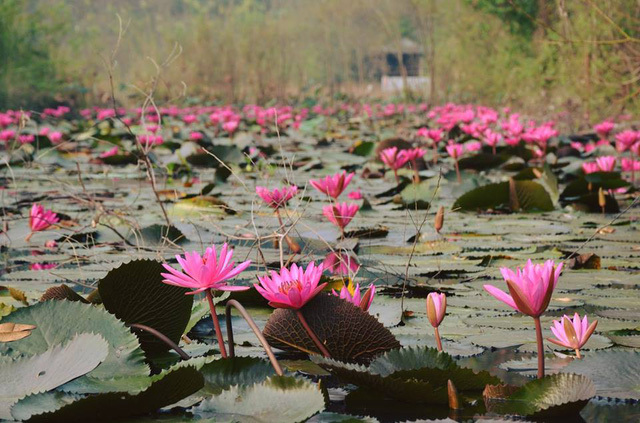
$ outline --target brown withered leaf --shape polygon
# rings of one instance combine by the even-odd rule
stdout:
[[[46,290],[40,299],[40,302],[51,300],[60,300],[79,301],[85,303],[90,303],[88,301],[65,284],[61,285],[52,287]]]
[[[324,344],[334,359],[346,362],[368,363],[376,356],[384,352],[401,347],[399,343],[391,333],[376,318],[352,304],[335,296],[321,294],[304,306],[301,310],[310,327]],[[317,352],[317,348],[300,323],[294,311],[287,309],[276,309],[270,317],[263,331],[269,343],[274,347],[285,350],[298,350],[306,352]]]
[[[593,253],[584,253],[586,254],[581,254],[572,258],[566,262],[567,267],[571,269],[588,269],[599,270],[601,267],[601,258],[597,255]]]
[[[16,323],[0,323],[0,342],[10,342],[22,339],[30,335],[32,330],[37,327],[33,325],[22,324]]]
[[[12,287],[8,287],[9,294],[10,294],[12,298],[18,301],[19,301],[25,305],[28,305],[28,301],[25,293],[21,290]]]

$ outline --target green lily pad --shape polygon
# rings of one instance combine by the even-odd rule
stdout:
[[[99,293],[105,308],[127,324],[142,324],[150,327],[162,333],[175,343],[179,343],[189,321],[194,300],[192,295],[184,295],[190,290],[163,283],[161,273],[166,271],[159,262],[148,260],[135,260],[124,264],[110,271],[98,284]],[[149,355],[169,350],[168,346],[149,333],[141,331],[137,331],[141,346]]]
[[[12,420],[11,406],[19,400],[27,396],[52,390],[69,381],[90,372],[100,364],[107,356],[109,347],[105,339],[99,335],[87,333],[83,333],[73,337],[68,343],[56,345],[40,354],[0,362],[0,419]]]
[[[471,211],[491,209],[505,208],[509,207],[510,202],[509,187],[509,182],[491,184],[476,188],[466,193],[457,199],[453,206],[453,209],[460,209],[464,211]],[[550,211],[554,209],[553,203],[547,191],[538,183],[531,181],[521,181],[515,181],[516,196],[520,207],[523,211]]]

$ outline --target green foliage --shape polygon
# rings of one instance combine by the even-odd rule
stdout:
[[[511,33],[517,35],[530,38],[536,28],[535,22],[531,19],[537,16],[538,12],[538,0],[518,0],[517,2],[506,0],[465,0],[465,2],[480,10],[487,12],[496,16],[508,26]]]

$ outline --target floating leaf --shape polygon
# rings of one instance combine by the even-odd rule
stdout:
[[[325,408],[325,398],[319,386],[305,379],[288,376],[273,376],[260,383],[245,387],[234,386],[213,397],[204,400],[197,406],[190,409],[193,414],[203,419],[239,421],[272,422],[280,421],[285,422],[297,422],[304,421]]]
[[[310,327],[324,344],[335,359],[350,362],[367,362],[377,355],[386,351],[401,347],[393,335],[377,320],[371,315],[347,301],[334,296],[320,294],[305,306],[301,310]],[[287,309],[278,309],[273,312],[264,329],[264,335],[272,346],[286,350],[298,350],[308,352],[316,352],[316,347],[304,329],[294,311]]]
[[[452,209],[460,209],[466,211],[471,211],[502,208],[506,208],[510,206],[509,182],[491,184],[476,188],[464,194],[456,200]],[[538,183],[531,181],[521,181],[515,181],[515,191],[519,206],[524,211],[550,211],[554,209],[549,193]]]
[[[130,416],[144,415],[175,403],[199,390],[203,385],[203,377],[194,367],[183,367],[158,376],[144,391],[134,395],[124,392],[105,393],[74,400],[74,397],[57,393],[50,393],[28,397],[16,404],[12,409],[12,413],[15,418],[32,422],[103,421],[111,421]]]
[[[29,337],[6,344],[0,344],[0,354],[7,354],[11,356],[30,356],[43,353],[54,346],[66,342],[78,333],[91,332],[102,335],[109,344],[109,354],[102,364],[91,372],[65,385],[64,390],[71,392],[99,392],[107,388],[103,383],[117,378],[132,377],[148,377],[149,368],[144,361],[144,355],[134,334],[117,318],[103,309],[91,305],[63,300],[64,301],[47,301],[23,308],[3,318],[2,322],[10,322],[28,324],[37,326]]]
[[[108,355],[108,344],[102,336],[94,334],[84,333],[75,336],[65,345],[57,345],[41,354],[28,357],[23,357],[10,361],[0,362],[0,411],[0,419],[12,420],[10,410],[12,405],[20,399],[28,395],[49,391],[96,368]]]
[[[597,394],[602,396],[625,399],[640,399],[640,351],[601,351],[590,353],[580,360],[576,360],[561,371],[568,373],[575,373],[587,376],[592,379],[597,390]]]
[[[635,348],[640,348],[640,330],[619,330],[611,331],[605,334],[612,341],[618,345]]]
[[[458,161],[460,169],[468,169],[483,170],[493,168],[499,166],[504,163],[509,159],[509,155],[500,154],[500,155],[488,153],[479,153],[469,157],[462,158]]]
[[[166,243],[181,244],[187,241],[186,237],[184,235],[180,230],[173,226],[155,224],[144,228],[137,232],[131,234],[128,238],[129,241],[136,244],[142,240],[144,244],[151,245],[157,245]]]
[[[592,381],[587,377],[574,374],[560,373],[531,381],[519,389],[505,400],[496,400],[485,398],[488,410],[502,414],[514,414],[524,416],[531,416],[535,418],[542,418],[578,415],[582,409],[596,393],[596,389]]]
[[[193,302],[193,295],[186,295],[187,289],[163,283],[161,273],[166,271],[159,262],[148,260],[136,260],[123,264],[117,268],[110,271],[98,284],[99,293],[105,308],[127,324],[142,324],[150,327],[165,335],[174,342],[178,344],[190,319]],[[168,350],[168,346],[147,332],[137,332],[142,348],[149,354],[159,353]]]
[[[61,285],[52,287],[46,290],[40,299],[41,302],[52,300],[58,300],[79,301],[85,303],[90,303],[88,301],[65,284]]]

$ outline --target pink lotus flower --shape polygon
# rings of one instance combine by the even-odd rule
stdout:
[[[47,248],[48,248],[52,249],[57,247],[58,245],[58,243],[54,240],[47,240],[44,245],[46,249]]]
[[[189,115],[184,115],[183,118],[182,117],[184,123],[188,125],[193,123],[197,122],[197,116],[192,114],[187,114]]]
[[[440,325],[445,316],[446,310],[446,296],[444,293],[440,293],[432,292],[427,297],[426,304],[427,312],[427,316],[431,325],[436,328]]]
[[[446,295],[443,293],[438,293],[432,292],[427,297],[426,304],[427,316],[431,325],[432,325],[434,329],[437,347],[438,351],[443,351],[441,339],[438,328],[445,316],[446,310]]]
[[[349,224],[359,209],[359,205],[355,203],[338,203],[334,205],[328,205],[323,207],[323,214],[330,222],[339,227],[342,232],[344,232],[344,228]]]
[[[363,196],[360,189],[356,189],[358,190],[352,191],[346,196],[350,199],[355,200],[359,200],[363,198]]]
[[[547,308],[552,295],[563,267],[562,263],[556,266],[554,260],[548,260],[543,264],[533,264],[529,259],[524,268],[516,268],[516,273],[509,268],[503,267],[500,269],[503,277],[507,284],[511,295],[507,294],[501,290],[491,285],[484,285],[484,289],[497,299],[517,310],[532,317],[539,317]]]
[[[450,140],[446,147],[446,150],[450,157],[451,157],[455,160],[457,160],[464,152],[464,146],[461,144],[456,143],[451,140]]]
[[[32,232],[42,231],[48,228],[52,225],[59,222],[59,218],[56,213],[50,210],[46,209],[42,206],[34,202],[30,211],[30,227]]]
[[[355,173],[347,173],[343,171],[321,179],[313,180],[308,181],[312,186],[319,191],[333,198],[337,199],[349,184]]]
[[[589,174],[592,173],[597,172],[600,170],[598,164],[595,162],[586,162],[582,163],[582,169],[585,174]]]
[[[199,141],[203,139],[204,137],[202,133],[197,131],[194,131],[190,133],[189,138],[190,140],[195,141]]]
[[[226,122],[222,125],[223,130],[227,131],[229,134],[233,134],[237,129],[239,125],[239,121],[235,120],[230,121]]]
[[[517,268],[515,272],[508,268],[504,267],[500,269],[509,289],[510,295],[491,285],[484,285],[484,289],[499,300],[522,313],[532,317],[535,323],[538,357],[538,378],[544,377],[544,350],[540,317],[547,308],[563,267],[563,262],[556,266],[554,260],[548,260],[543,264],[533,264],[529,259],[524,268]]]
[[[344,276],[348,277],[358,272],[360,266],[355,257],[354,257],[342,252],[332,252],[328,253],[322,264],[323,269],[328,270],[331,274]]]
[[[398,154],[404,156],[407,160],[408,161],[414,162],[418,159],[423,157],[426,153],[425,149],[419,148],[411,148],[413,149],[409,149],[403,150]]]
[[[345,286],[342,287],[339,293],[332,289],[332,294],[355,305],[365,311],[368,311],[373,301],[375,293],[375,287],[372,283],[363,296],[361,296],[360,289],[360,285],[356,283],[355,289],[351,283],[349,287]],[[350,287],[352,291],[349,289]]]
[[[597,134],[604,138],[606,138],[613,129],[614,129],[615,125],[613,122],[606,120],[594,126],[594,130],[595,130]]]
[[[0,132],[0,140],[3,141],[7,142],[15,138],[15,131],[9,129],[5,129],[1,131]]]
[[[32,143],[36,140],[35,139],[34,135],[30,134],[22,134],[18,136],[18,141],[22,144]]]
[[[54,132],[51,132],[47,135],[50,141],[54,144],[58,143],[62,140],[63,136],[62,132],[56,131],[52,131]]]
[[[625,172],[640,171],[640,161],[635,160],[628,158],[622,158],[621,163],[622,171]]]
[[[598,321],[596,320],[589,325],[587,315],[581,320],[579,315],[575,312],[573,319],[565,314],[560,321],[554,319],[551,331],[557,339],[547,338],[548,341],[560,346],[575,350],[577,358],[581,358],[579,350],[584,346],[596,328]]]
[[[118,155],[118,147],[116,146],[102,153],[97,157],[101,158],[105,158],[113,156]]]
[[[383,163],[387,165],[390,169],[394,170],[394,172],[401,168],[408,162],[409,158],[401,151],[396,147],[391,147],[383,150],[380,154],[380,158]]]
[[[638,132],[631,130],[626,130],[621,132],[616,135],[616,148],[619,152],[623,152],[629,149],[638,139]]]
[[[233,250],[229,248],[227,243],[224,243],[220,251],[220,255],[216,258],[216,246],[208,247],[202,257],[197,252],[185,253],[184,258],[179,255],[175,256],[184,273],[176,270],[167,264],[162,265],[169,273],[160,274],[165,278],[163,282],[167,284],[187,288],[195,290],[186,294],[194,294],[211,289],[225,291],[243,291],[249,289],[249,287],[227,285],[226,281],[235,277],[243,271],[250,265],[251,261],[247,261],[235,266],[235,262],[231,261],[233,257]]]
[[[55,263],[34,263],[29,266],[30,271],[31,270],[35,270],[39,271],[52,269],[57,267],[58,265]]]
[[[473,152],[480,151],[482,148],[482,143],[478,141],[470,141],[464,144],[464,148],[469,152]]]
[[[313,261],[307,266],[306,270],[294,264],[288,269],[283,267],[279,273],[271,270],[271,276],[258,276],[259,284],[254,284],[255,288],[263,297],[269,301],[269,305],[275,308],[287,308],[297,310],[301,308],[309,301],[315,297],[326,285],[326,283],[319,284],[323,269],[322,265],[316,267]]]
[[[610,172],[614,171],[616,164],[616,158],[613,156],[604,156],[596,158],[596,162],[600,171],[605,172]]]
[[[298,187],[294,185],[290,186],[285,186],[280,189],[276,189],[270,190],[268,188],[261,186],[256,186],[256,192],[262,199],[266,204],[275,209],[282,207],[292,198],[297,194]]]

